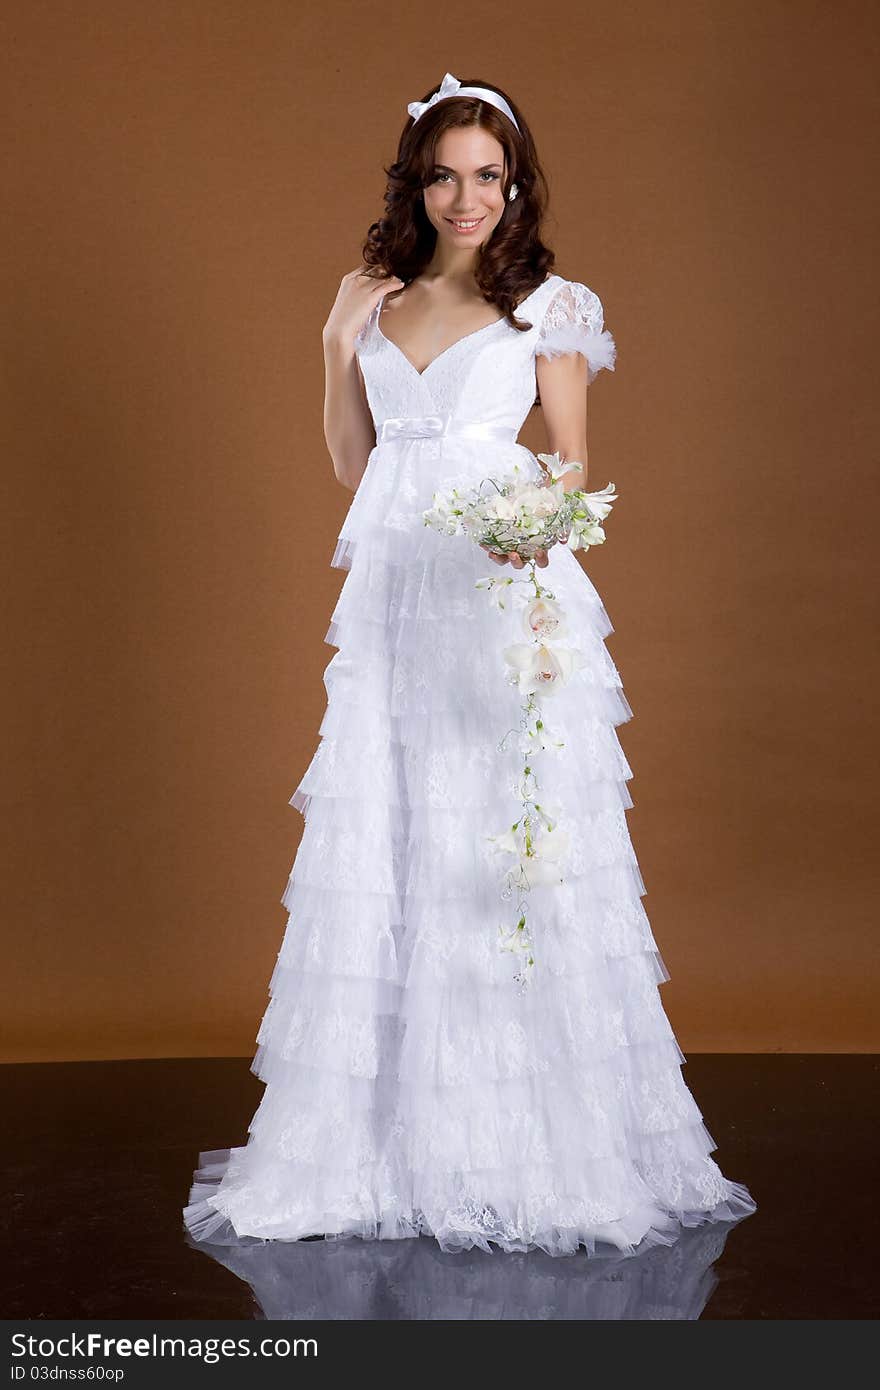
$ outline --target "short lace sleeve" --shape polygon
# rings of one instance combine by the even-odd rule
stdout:
[[[580,352],[586,358],[588,366],[588,381],[592,383],[600,369],[614,370],[616,347],[612,335],[604,326],[603,306],[598,296],[581,282],[565,281],[552,297],[541,324],[535,353],[550,359],[561,354]]]

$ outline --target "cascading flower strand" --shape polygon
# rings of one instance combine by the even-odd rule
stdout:
[[[507,479],[486,478],[475,488],[434,494],[432,507],[423,513],[424,523],[446,535],[467,534],[480,545],[501,553],[519,553],[527,563],[528,577],[496,576],[477,580],[475,587],[484,589],[497,609],[504,611],[507,592],[513,584],[531,585],[534,593],[525,603],[522,620],[529,640],[504,647],[505,678],[524,695],[519,727],[519,748],[525,763],[512,788],[521,805],[521,813],[506,831],[485,837],[496,852],[513,857],[515,862],[503,874],[501,896],[507,901],[516,895],[516,925],[499,927],[499,947],[521,958],[514,979],[522,991],[528,984],[535,961],[535,944],[527,919],[527,893],[538,884],[564,882],[563,869],[570,846],[568,834],[558,826],[562,809],[542,798],[532,762],[543,753],[559,754],[565,740],[552,738],[544,717],[543,700],[561,689],[584,660],[581,650],[559,645],[559,638],[566,634],[566,617],[552,590],[539,584],[535,553],[561,541],[573,550],[603,543],[606,537],[601,525],[617,496],[612,482],[597,493],[563,489],[561,478],[580,464],[563,462],[559,454],[537,454],[545,481],[523,480],[518,465]],[[503,753],[510,730],[497,746]],[[494,491],[485,496],[481,489],[488,483]]]

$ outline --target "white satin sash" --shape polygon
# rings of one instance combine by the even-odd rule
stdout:
[[[415,417],[391,417],[382,421],[377,431],[377,444],[400,438],[424,438],[454,436],[486,441],[515,442],[518,431],[513,427],[481,421],[457,420],[449,415],[438,414]]]

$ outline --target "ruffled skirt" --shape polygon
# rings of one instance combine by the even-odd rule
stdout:
[[[716,1147],[680,1070],[685,1059],[661,1004],[658,985],[668,978],[641,901],[645,891],[626,823],[631,772],[615,729],[633,714],[604,640],[613,629],[600,598],[574,554],[557,546],[539,577],[567,612],[570,637],[586,658],[563,689],[543,703],[543,718],[564,749],[541,752],[531,763],[540,789],[560,804],[571,845],[562,883],[534,886],[526,896],[537,961],[525,992],[513,983],[518,961],[499,948],[499,930],[513,926],[513,900],[501,898],[504,863],[487,842],[515,821],[524,760],[517,739],[523,696],[504,680],[503,646],[526,639],[521,623],[526,584],[513,584],[503,613],[474,584],[479,577],[526,574],[497,566],[470,542],[395,520],[364,479],[335,550],[333,564],[348,571],[325,639],[338,649],[324,672],[328,698],[316,753],[291,799],[306,823],[282,900],[289,914],[251,1069],[266,1085],[243,1147],[202,1152],[183,1220],[193,1239],[221,1244],[243,1237],[293,1241],[312,1235],[390,1239],[432,1235],[444,1251],[540,1248],[552,1255],[639,1250],[673,1243],[683,1227],[736,1220],[756,1209],[747,1187],[726,1178],[709,1154]]]

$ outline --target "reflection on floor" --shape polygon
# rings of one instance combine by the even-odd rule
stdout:
[[[262,1242],[235,1246],[192,1244],[232,1270],[254,1293],[255,1317],[268,1319],[425,1320],[692,1320],[700,1318],[719,1278],[711,1267],[722,1255],[729,1228],[717,1225],[685,1230],[672,1247],[656,1246],[637,1257],[552,1257],[541,1250],[525,1253],[443,1252],[433,1239]]]
[[[875,1055],[689,1055],[685,1075],[719,1147],[715,1154],[725,1174],[749,1186],[759,1211],[734,1227],[710,1225],[686,1229],[672,1247],[655,1247],[642,1255],[552,1258],[541,1251],[445,1254],[433,1240],[263,1242],[245,1239],[232,1245],[196,1245],[187,1238],[180,1218],[199,1150],[242,1143],[263,1088],[249,1070],[250,1059],[188,1059],[4,1066],[0,1071],[3,1107],[16,1141],[7,1148],[6,1201],[1,1206],[9,1256],[3,1263],[3,1309],[5,1318],[193,1318],[381,1320],[875,1318],[880,1311],[873,1257],[877,1244],[874,1186],[880,1063]],[[857,1217],[847,1223],[837,1194],[844,1183],[850,1212],[863,1194]]]

